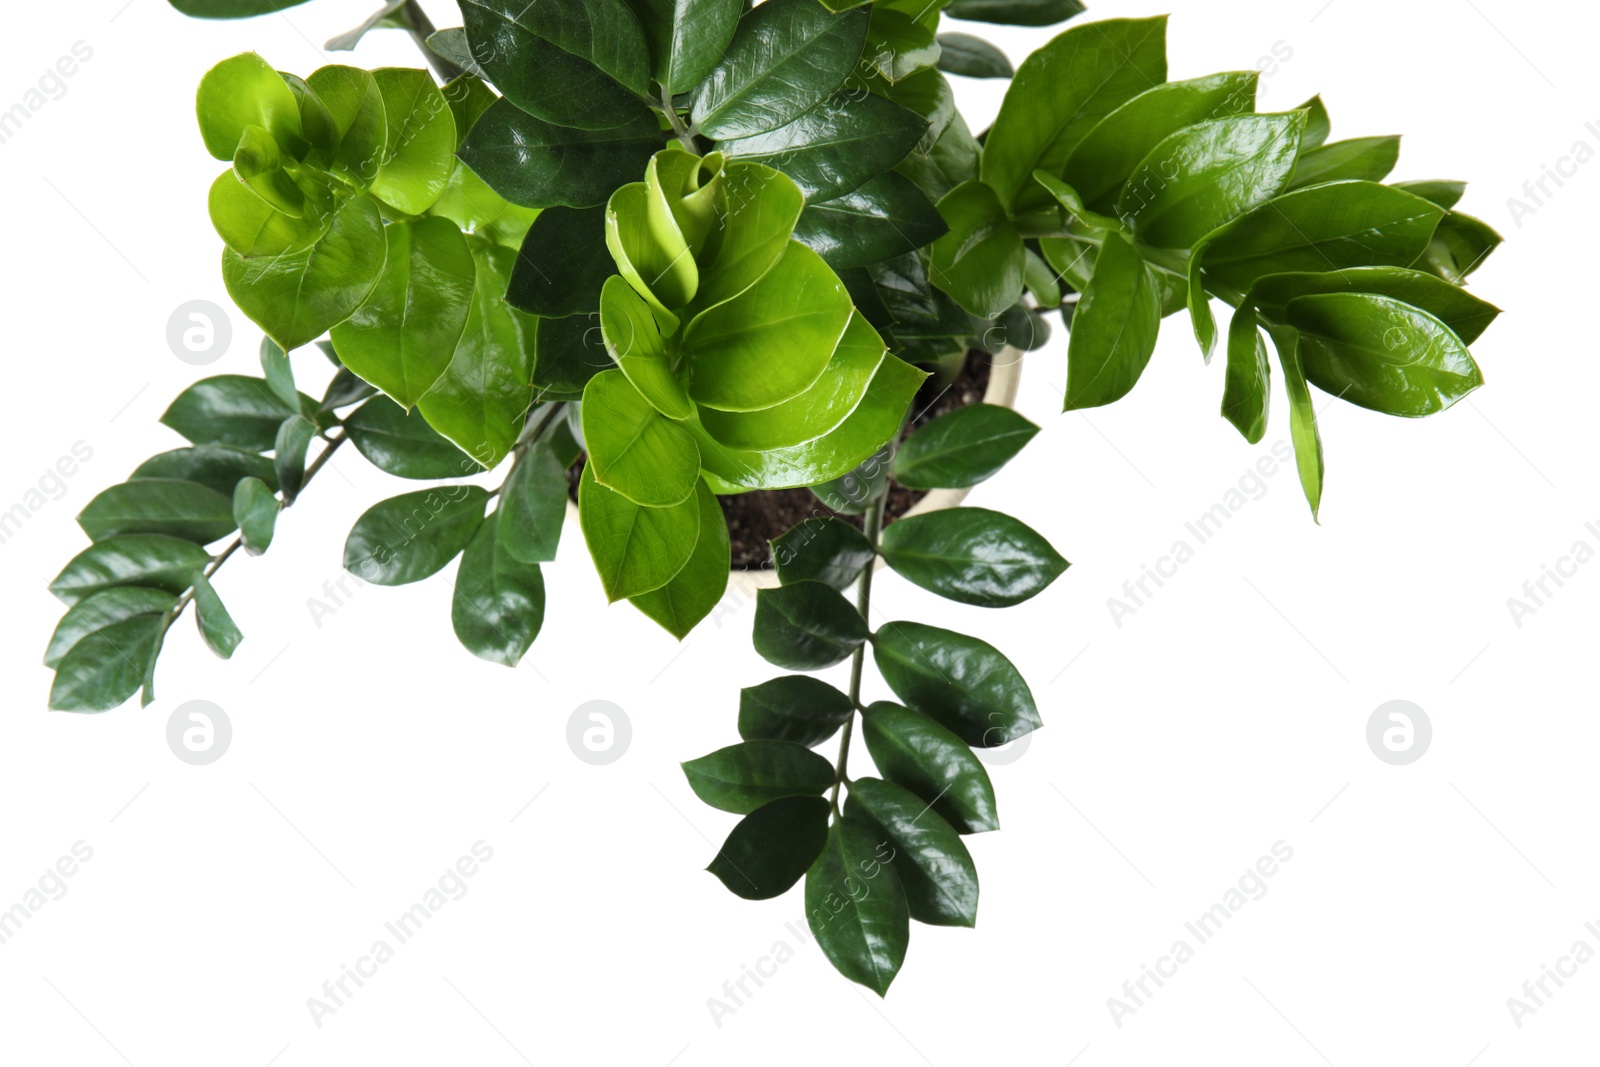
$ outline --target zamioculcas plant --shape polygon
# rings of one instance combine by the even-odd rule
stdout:
[[[734,561],[727,512],[759,521],[768,493],[811,488],[810,514],[790,529],[768,529],[777,583],[759,592],[753,643],[784,675],[741,692],[737,743],[683,765],[691,786],[710,805],[742,816],[709,868],[739,897],[772,898],[801,880],[816,940],[841,973],[883,994],[902,964],[910,921],[972,926],[979,884],[962,835],[997,827],[995,794],[974,749],[1011,743],[1041,725],[1034,699],[1014,665],[989,643],[924,622],[878,620],[870,604],[876,565],[961,604],[1003,608],[1041,593],[1068,565],[1040,534],[1006,515],[967,506],[905,513],[920,492],[967,488],[997,472],[1037,430],[1005,405],[939,400],[988,370],[967,353],[1038,348],[1055,314],[1068,326],[1066,409],[1110,404],[1134,388],[1167,315],[1185,314],[1206,358],[1225,350],[1221,413],[1252,444],[1263,437],[1277,363],[1301,481],[1314,515],[1323,493],[1323,460],[1312,388],[1392,416],[1433,415],[1482,383],[1468,348],[1498,313],[1461,286],[1500,238],[1456,207],[1460,182],[1383,183],[1396,161],[1397,138],[1332,141],[1320,98],[1283,113],[1257,113],[1254,71],[1168,81],[1164,18],[1107,20],[1055,35],[1017,67],[983,39],[940,29],[944,16],[1043,26],[1079,13],[1077,0],[843,0],[540,0],[460,0],[464,27],[435,31],[416,3],[391,3],[329,46],[349,49],[374,26],[410,30],[436,71],[327,66],[299,78],[248,52],[213,67],[197,93],[201,142],[226,168],[208,197],[230,296],[263,331],[260,376],[211,376],[180,394],[162,419],[190,443],[152,458],[89,503],[78,520],[92,540],[50,587],[71,607],[49,643],[53,708],[99,712],[153,691],[154,666],[173,622],[192,606],[203,640],[226,658],[242,639],[215,586],[225,561],[270,548],[276,520],[347,441],[384,472],[430,484],[372,506],[346,538],[344,565],[378,585],[415,583],[458,560],[453,628],[474,655],[515,666],[540,631],[546,604],[540,566],[554,559],[570,497],[603,586],[681,639],[720,601]],[[1012,79],[993,127],[975,136],[957,110],[947,74]],[[320,399],[299,391],[288,355],[315,344],[335,368]],[[295,0],[172,0],[192,15],[227,18],[287,8]],[[862,704],[867,653],[898,701]],[[850,660],[848,692],[805,675]],[[858,732],[877,773],[846,761]],[[838,735],[836,761],[813,751]],[[473,477],[503,472],[493,493]]]

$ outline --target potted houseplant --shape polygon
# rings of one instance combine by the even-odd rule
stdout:
[[[997,648],[926,622],[877,620],[870,603],[878,566],[956,602],[1002,608],[1041,594],[1068,565],[1040,533],[996,511],[960,506],[964,490],[999,471],[1038,429],[1010,408],[1023,351],[1040,346],[1053,319],[1069,329],[1065,409],[1113,403],[1137,384],[1165,316],[1187,318],[1205,358],[1225,350],[1221,413],[1252,444],[1264,435],[1276,361],[1302,486],[1315,516],[1322,495],[1322,451],[1311,387],[1375,411],[1414,418],[1442,411],[1482,383],[1468,348],[1498,313],[1462,286],[1500,238],[1455,207],[1464,187],[1447,180],[1383,184],[1397,158],[1393,137],[1332,142],[1320,99],[1281,113],[1257,113],[1254,71],[1168,80],[1164,18],[1106,20],[1047,35],[1017,68],[992,44],[942,25],[947,17],[1047,26],[1082,12],[1075,0],[765,0],[460,0],[463,26],[437,30],[413,0],[388,4],[330,46],[352,48],[369,29],[398,26],[416,38],[431,70],[330,65],[298,77],[249,52],[217,63],[197,90],[201,142],[226,167],[208,196],[230,296],[264,332],[260,376],[210,376],[181,393],[162,419],[190,443],[153,457],[90,502],[78,520],[92,541],[50,586],[69,606],[46,651],[54,709],[99,712],[154,693],[156,661],[176,619],[191,612],[206,644],[226,658],[242,639],[213,581],[230,559],[270,549],[277,519],[347,442],[383,471],[430,484],[369,508],[345,539],[344,565],[376,585],[415,583],[456,562],[453,627],[472,654],[515,666],[544,624],[544,578],[571,507],[609,599],[627,600],[680,639],[715,608],[735,567],[762,569],[753,642],[785,675],[740,693],[737,743],[683,765],[693,790],[710,805],[742,816],[709,868],[738,896],[766,899],[803,881],[816,941],[844,975],[883,994],[901,966],[911,921],[972,926],[979,884],[961,835],[996,828],[994,790],[973,750],[1013,742],[1041,725],[1028,683]],[[976,135],[960,115],[947,74],[1011,79],[996,123]],[[240,17],[292,7],[296,0],[171,0],[196,17]],[[317,347],[333,366],[319,398],[301,392],[288,354]],[[899,702],[862,705],[868,653]],[[851,661],[848,692],[803,673]],[[847,760],[858,732],[878,774]],[[836,760],[813,750],[840,738]]]

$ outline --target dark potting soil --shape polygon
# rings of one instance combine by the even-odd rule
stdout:
[[[842,515],[827,507],[809,488],[760,491],[718,497],[726,517],[730,534],[732,567],[736,570],[759,570],[771,565],[770,541],[807,517],[839,517],[859,527],[865,523],[860,515]],[[969,352],[961,374],[948,386],[940,388],[931,377],[911,405],[914,414],[902,436],[954,409],[981,401],[988,387],[992,358],[977,349]],[[887,500],[885,522],[891,522],[907,513],[926,493],[892,485]],[[578,462],[567,472],[574,500],[582,463]]]

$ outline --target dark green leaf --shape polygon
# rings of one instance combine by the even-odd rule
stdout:
[[[693,628],[715,608],[726,591],[731,567],[730,541],[727,523],[721,508],[709,486],[703,480],[697,482],[696,496],[698,500],[700,531],[693,553],[686,564],[664,586],[629,598],[638,609],[680,640],[684,639]]]
[[[401,585],[422,580],[441,570],[468,546],[482,523],[489,494],[478,486],[452,485],[403,494],[375,504],[358,519],[346,541],[344,551],[344,567],[366,581],[385,586]]]
[[[817,252],[834,269],[868,265],[911,252],[936,240],[949,229],[938,211],[916,184],[900,174],[889,172],[877,176],[855,190],[821,203],[809,203],[796,225],[794,237]]]
[[[896,869],[891,862],[892,850],[877,836],[875,824],[848,816],[833,823],[822,851],[807,873],[805,894],[809,925],[818,944],[835,968],[848,978],[884,996],[902,964],[909,937],[909,906]]]
[[[898,573],[919,586],[958,602],[984,607],[1008,607],[1025,601],[1041,592],[1066,570],[1068,564],[1040,534],[1012,517],[982,508],[957,507],[904,518],[885,527],[881,550],[886,562]]]
[[[775,588],[758,590],[753,637],[755,650],[771,663],[788,669],[801,670],[820,669],[843,661],[869,637],[867,624],[854,607],[835,589],[819,581],[803,581]]]
[[[211,555],[191,541],[162,535],[140,534],[112,538],[95,544],[76,555],[50,584],[50,591],[69,606],[104,590],[128,586],[150,587],[176,595],[188,589],[196,572],[210,562]]]
[[[832,786],[836,773],[828,760],[800,744],[776,740],[750,740],[726,747],[703,757],[685,762],[682,766],[691,787],[702,801],[713,807],[738,814],[747,814],[776,799],[788,796],[817,796]]]
[[[821,680],[805,675],[789,675],[770,680],[759,685],[742,689],[738,725],[740,736],[746,740],[766,739],[792,742],[809,748],[828,740],[854,713],[854,706],[847,694]]]
[[[1230,324],[1228,343],[1225,390],[1222,402],[1222,413],[1252,445],[1260,441],[1266,429],[1270,396],[1270,368],[1265,343],[1258,327],[1258,317],[1254,308],[1246,305],[1236,311]]]
[[[904,888],[911,919],[934,925],[971,927],[975,925],[979,888],[976,870],[970,854],[958,834],[937,812],[929,812],[925,801],[902,787],[871,777],[852,780],[845,809],[846,817],[865,819],[876,825],[894,849],[893,861]]]
[[[1161,298],[1157,283],[1135,247],[1117,233],[1105,233],[1092,278],[1073,315],[1068,346],[1068,372],[1064,411],[1109,404],[1126,395],[1139,380],[1153,353],[1160,328]]]
[[[1006,54],[993,44],[981,38],[963,33],[940,33],[937,38],[942,50],[938,66],[945,73],[975,78],[1011,78],[1015,70]]]
[[[1001,746],[1037,729],[1041,724],[1031,691],[1014,665],[994,647],[978,639],[938,628],[910,622],[891,622],[880,628],[873,638],[875,660],[889,687],[912,709],[927,715],[957,734],[970,745],[986,747]]]
[[[808,517],[771,542],[773,559],[780,582],[784,584],[807,581],[819,581],[841,591],[853,584],[867,566],[874,561],[876,554],[872,545],[857,527],[841,519],[826,517]]]
[[[769,899],[787,892],[804,875],[821,852],[828,837],[829,802],[823,797],[792,796],[770,801],[743,818],[733,830],[708,868],[734,894],[749,901]]]
[[[1294,110],[1303,110],[1307,112],[1306,128],[1302,140],[1302,151],[1308,151],[1324,144],[1331,131],[1330,117],[1320,96],[1317,94]]]
[[[103,590],[81,600],[64,615],[53,632],[43,662],[48,667],[57,667],[65,656],[80,642],[94,633],[137,617],[151,615],[160,616],[176,605],[177,597],[166,590],[128,586],[122,586]]]
[[[512,305],[532,315],[555,317],[597,312],[602,283],[617,270],[605,244],[605,207],[582,208],[552,207],[541,212],[522,243],[505,297]]]
[[[898,82],[919,71],[937,65],[942,50],[932,29],[906,14],[885,6],[873,5],[867,40],[861,65],[875,68],[878,74],[889,82]]]
[[[924,715],[887,701],[872,704],[863,714],[863,735],[871,757],[884,778],[916,794],[960,833],[973,833],[999,829],[994,790],[983,764],[959,737]]]
[[[554,561],[569,501],[565,470],[550,445],[540,442],[530,447],[516,462],[502,488],[496,521],[498,542],[502,551],[525,564]]]
[[[78,523],[93,540],[100,541],[125,534],[164,534],[204,545],[226,536],[235,529],[230,499],[204,485],[173,479],[142,479],[109,487],[95,497],[78,516]]]
[[[288,409],[294,410],[298,408],[300,395],[295,386],[292,367],[286,354],[269,338],[263,338],[259,350],[259,356],[264,376],[270,389]]]
[[[1300,357],[1298,334],[1291,327],[1269,328],[1278,353],[1290,407],[1291,436],[1295,450],[1297,470],[1302,487],[1313,514],[1314,521],[1318,521],[1324,476],[1324,460],[1314,401],[1310,394]]]
[[[130,699],[145,681],[148,667],[157,649],[163,629],[163,617],[158,615],[140,615],[92,633],[75,644],[58,665],[48,704],[54,711],[97,712],[109,710]]]
[[[283,404],[263,379],[236,375],[220,375],[196,382],[177,397],[161,417],[161,422],[197,445],[220,444],[252,452],[264,452],[274,448],[278,429],[285,419],[300,412]]]
[[[272,460],[249,451],[218,444],[205,444],[161,453],[142,463],[130,476],[130,480],[149,478],[176,479],[198,483],[225,495],[231,495],[240,480],[253,476],[276,490],[277,478]]]
[[[476,61],[464,27],[452,27],[435,32],[427,38],[426,44],[432,52],[465,71],[479,78],[488,78]],[[459,129],[464,136],[466,129]],[[460,125],[458,117],[458,129]]]
[[[580,525],[609,601],[613,602],[662,588],[689,563],[701,534],[700,501],[693,496],[674,506],[662,508],[645,508],[598,483],[587,463],[583,470],[579,493]]]
[[[949,412],[913,432],[900,447],[894,459],[893,475],[903,485],[912,489],[964,488],[988,479],[1015,456],[1038,432],[1039,428],[1012,409],[988,404],[972,404]]]
[[[303,484],[307,451],[310,443],[316,436],[316,425],[302,415],[295,415],[284,421],[278,432],[275,448],[275,472],[286,502],[292,502]],[[227,495],[232,496],[231,490]]]
[[[198,628],[207,646],[220,658],[229,659],[244,638],[210,581],[202,574],[196,576],[194,584],[194,603]]]
[[[967,182],[955,188],[938,203],[938,210],[950,231],[933,243],[931,250],[930,276],[934,283],[954,298],[969,314],[992,320],[1018,301],[1023,291],[1024,248],[1022,238],[1011,224],[995,190],[983,182]]]
[[[260,555],[268,549],[274,536],[276,520],[281,506],[273,491],[267,484],[256,478],[245,478],[236,485],[232,495],[234,520],[240,529],[242,542],[247,552],[252,555]]]
[[[224,19],[243,18],[285,10],[305,2],[305,0],[169,0],[173,7],[183,13],[192,17],[214,19]]]
[[[654,78],[672,95],[690,92],[704,79],[721,57],[732,39],[744,6],[740,0],[640,0],[635,6],[650,45]]]
[[[1452,208],[1460,201],[1466,190],[1466,182],[1442,180],[1417,180],[1392,183],[1394,187],[1421,197],[1447,210]]]
[[[862,10],[835,15],[814,0],[768,0],[744,15],[725,53],[693,94],[692,109],[699,132],[720,140],[751,136],[778,128],[799,117],[840,88],[861,55],[870,18]]]
[[[330,382],[318,407],[318,415],[327,415],[340,408],[351,406],[362,402],[375,395],[377,390],[341,365]]]
[[[1398,135],[1345,140],[1304,151],[1296,164],[1288,189],[1294,189],[1324,182],[1352,179],[1379,182],[1392,171],[1398,160],[1400,141]]]
[[[537,208],[556,206],[589,207],[604,204],[616,188],[639,177],[651,155],[662,146],[663,138],[653,116],[648,111],[618,127],[596,131],[554,125],[526,113],[504,98],[493,105],[474,126],[459,151],[460,159],[501,196],[514,204]]]
[[[598,373],[615,365],[605,346],[598,315],[579,314],[562,318],[539,318],[536,330],[536,360],[534,370],[535,398],[541,401],[580,401],[587,382]]]
[[[1421,271],[1395,267],[1357,267],[1338,271],[1272,274],[1257,281],[1248,295],[1247,302],[1259,308],[1264,316],[1283,323],[1288,302],[1298,297],[1328,293],[1369,293],[1389,297],[1426,311],[1444,323],[1465,343],[1472,344],[1501,313],[1498,308],[1474,296],[1458,286]]]
[[[1503,238],[1487,224],[1476,218],[1454,211],[1448,211],[1440,222],[1426,252],[1421,265],[1453,284],[1461,285],[1502,242]]]
[[[526,653],[542,627],[545,608],[545,587],[539,564],[518,562],[497,544],[497,521],[484,522],[464,551],[458,570],[452,606],[452,627],[463,646],[480,658],[514,668]]]
[[[1083,13],[1087,9],[1079,0],[954,0],[943,12],[950,18],[1025,26],[1047,26],[1061,22]]]
[[[453,444],[433,430],[419,412],[408,413],[387,397],[377,395],[346,416],[344,424],[346,432],[365,458],[385,472],[399,477],[424,480],[463,477],[480,472],[480,466]]]

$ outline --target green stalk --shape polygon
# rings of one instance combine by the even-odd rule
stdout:
[[[848,756],[857,712],[861,709],[860,693],[867,647],[865,643],[855,650],[852,660],[849,696],[853,709],[850,717],[843,726],[830,801],[836,819],[840,817],[839,796],[842,784],[847,781],[846,775]],[[882,529],[888,494],[886,484],[884,492],[866,514],[865,536],[876,550]],[[858,584],[857,608],[863,620],[868,620],[872,583],[877,561],[875,556],[864,570]]]

